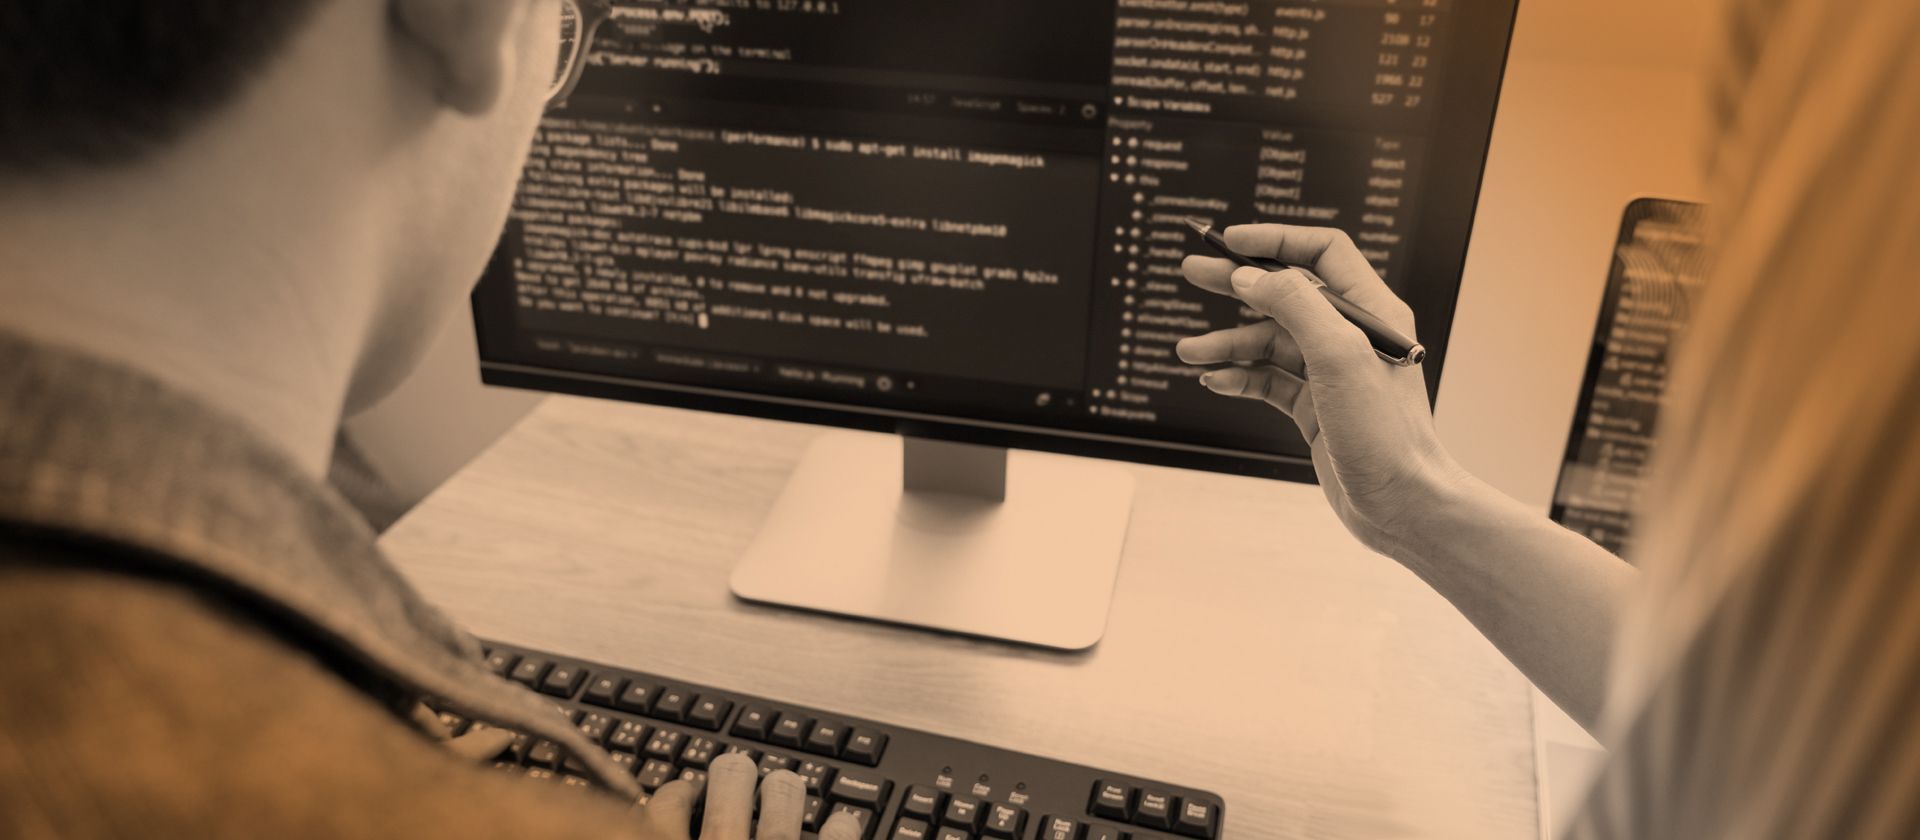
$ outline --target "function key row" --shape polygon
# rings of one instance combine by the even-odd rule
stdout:
[[[688,690],[613,674],[594,675],[582,668],[530,656],[523,658],[506,651],[488,651],[487,665],[493,672],[548,695],[580,702],[715,731],[720,730],[735,705],[730,699],[712,695],[700,695]],[[734,737],[774,744],[873,767],[880,765],[889,737],[884,733],[828,720],[816,720],[801,713],[757,706],[744,707],[729,733]]]
[[[731,736],[799,749],[818,755],[840,759],[872,767],[879,764],[888,740],[887,734],[828,720],[816,720],[799,712],[780,711],[762,706],[748,705],[743,708],[729,731]]]
[[[1182,801],[1179,797],[1164,791],[1138,787],[1106,780],[1095,782],[1088,811],[1091,815],[1145,827],[1172,831],[1201,840],[1213,840],[1218,833],[1219,809],[1214,803],[1193,799]]]
[[[534,657],[521,658],[504,650],[488,653],[487,666],[495,673],[547,695],[572,700],[577,693],[581,702],[717,731],[733,708],[732,700],[714,696],[701,696],[687,690],[609,674],[594,675],[583,668]]]

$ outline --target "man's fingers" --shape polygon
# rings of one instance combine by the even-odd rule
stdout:
[[[805,781],[792,771],[780,770],[769,774],[760,783],[760,814],[756,840],[798,840],[801,834],[806,795]]]
[[[675,780],[662,786],[654,793],[642,812],[641,819],[651,836],[663,840],[689,840],[693,808],[698,796],[697,788],[685,780]]]
[[[858,819],[847,813],[842,812],[833,814],[822,828],[819,836],[821,840],[862,840],[863,831]]]
[[[702,840],[748,840],[751,828],[755,787],[758,780],[757,766],[743,754],[724,754],[710,762],[706,794],[706,803],[701,832]]]
[[[1277,368],[1267,367],[1233,367],[1208,372],[1201,377],[1200,384],[1217,394],[1237,398],[1263,401],[1291,415],[1305,385],[1301,380]]]
[[[1238,268],[1230,278],[1239,297],[1254,309],[1273,318],[1291,335],[1301,349],[1307,375],[1315,375],[1315,367],[1348,365],[1373,357],[1371,346],[1362,331],[1343,317],[1305,275],[1296,270],[1266,272],[1256,268]]]
[[[458,756],[474,761],[480,761],[490,759],[504,751],[513,741],[516,736],[513,732],[501,729],[487,728],[456,737],[446,742],[446,747]]]
[[[1272,258],[1311,269],[1329,288],[1411,335],[1415,327],[1411,309],[1393,293],[1345,232],[1335,228],[1298,226],[1282,224],[1251,224],[1228,227],[1222,237],[1237,252],[1250,256]]]
[[[451,733],[445,724],[433,710],[423,703],[415,703],[411,710],[410,715],[415,724],[419,726],[425,731],[442,740],[451,737]]]
[[[1178,357],[1187,364],[1204,365],[1226,362],[1271,362],[1299,375],[1305,371],[1299,347],[1277,322],[1271,319],[1181,340],[1176,346]]]

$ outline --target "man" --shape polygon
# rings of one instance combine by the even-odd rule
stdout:
[[[13,0],[0,6],[0,837],[687,836],[697,790],[675,782],[636,814],[637,787],[546,707],[482,669],[475,643],[420,600],[378,553],[369,531],[322,482],[338,420],[397,385],[480,273],[508,211],[515,182],[546,100],[578,66],[560,53],[563,14],[579,15],[571,0]],[[490,771],[437,740],[417,710],[429,695],[468,715],[570,747],[613,795],[539,784]],[[706,795],[704,837],[747,840],[758,774],[750,763],[732,756],[716,763]],[[797,838],[804,788],[792,773],[775,773],[762,784],[758,837]],[[497,753],[504,737],[496,731],[464,752]],[[844,820],[822,834],[852,837]]]

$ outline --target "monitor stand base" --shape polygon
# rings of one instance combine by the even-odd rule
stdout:
[[[731,574],[732,592],[747,600],[1064,650],[1090,649],[1104,633],[1132,502],[1133,476],[1118,465],[1064,456],[868,433],[832,432],[812,443],[752,545]]]

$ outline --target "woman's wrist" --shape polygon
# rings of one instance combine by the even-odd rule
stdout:
[[[1426,569],[1445,562],[1446,555],[1474,542],[1477,535],[1484,532],[1501,518],[1507,498],[1447,457],[1421,472],[1416,479],[1417,492],[1408,495],[1407,508],[1395,523],[1391,533],[1385,535],[1386,554],[1423,577]]]

